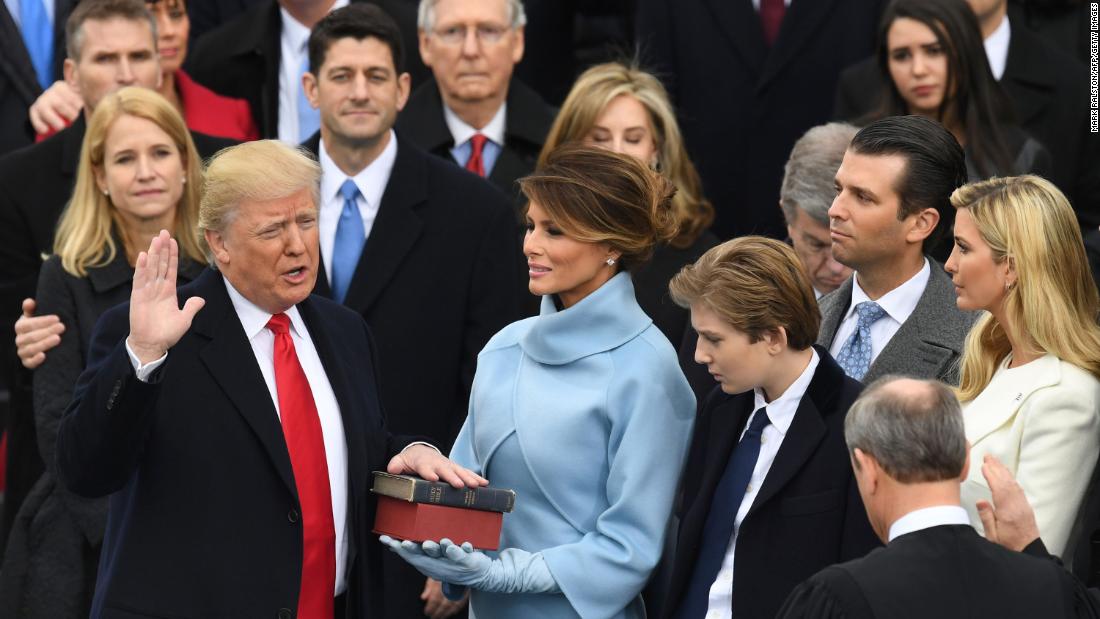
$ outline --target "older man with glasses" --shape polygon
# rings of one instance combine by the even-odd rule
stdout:
[[[552,110],[533,90],[512,78],[514,66],[523,58],[525,14],[521,0],[421,0],[418,15],[419,47],[422,60],[432,71],[434,78],[416,89],[398,120],[397,129],[405,137],[434,154],[449,159],[496,184],[518,200],[515,180],[531,172],[553,119]]]

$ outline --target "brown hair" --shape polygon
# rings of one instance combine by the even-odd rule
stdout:
[[[709,250],[692,265],[685,266],[670,282],[671,298],[683,308],[698,303],[708,308],[736,329],[748,335],[751,342],[759,341],[765,333],[777,331],[781,327],[786,331],[788,346],[796,350],[804,350],[813,344],[818,334],[821,318],[813,290],[794,250],[785,243],[759,236],[747,236],[728,241]]]
[[[579,144],[567,144],[550,153],[543,164],[532,174],[519,180],[520,189],[529,201],[537,203],[568,236],[583,242],[605,243],[621,254],[618,264],[619,270],[631,270],[644,263],[651,257],[656,244],[671,239],[676,230],[671,208],[671,200],[676,190],[671,182],[633,157]]]
[[[601,114],[613,100],[622,95],[631,96],[645,108],[651,125],[658,156],[657,168],[673,182],[677,190],[672,200],[672,209],[676,222],[676,233],[668,244],[681,249],[689,247],[710,227],[715,215],[713,206],[703,195],[701,180],[687,153],[671,102],[665,88],[655,76],[642,70],[634,64],[613,62],[592,66],[578,78],[563,104],[550,130],[539,158],[540,165],[545,162],[550,152],[566,142],[583,142]]]

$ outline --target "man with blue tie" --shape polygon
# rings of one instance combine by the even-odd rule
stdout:
[[[822,322],[817,344],[827,347],[848,376],[867,383],[888,373],[938,379],[951,384],[958,384],[957,360],[976,314],[957,309],[952,283],[943,266],[930,257],[949,236],[954,216],[948,197],[967,180],[963,150],[951,133],[935,121],[915,116],[885,118],[869,125],[855,135],[836,174],[836,196],[829,211],[833,255],[837,261],[856,271],[838,289],[820,299]]]
[[[404,72],[402,39],[394,21],[376,5],[354,3],[329,14],[314,27],[309,40],[310,71],[304,78],[307,96],[320,115],[320,133],[303,145],[316,154],[322,170],[319,222],[321,265],[316,292],[335,299],[365,316],[377,344],[379,384],[389,426],[402,433],[406,427],[436,440],[441,449],[448,450],[465,418],[477,354],[494,332],[520,317],[520,298],[525,291],[514,213],[506,196],[490,184],[416,148],[392,128],[408,97],[410,76]],[[425,585],[423,577],[394,555],[386,566],[388,617],[420,616],[425,610],[419,596]]]

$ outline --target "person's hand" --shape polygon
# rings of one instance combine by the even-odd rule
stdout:
[[[384,534],[379,540],[423,574],[433,579],[463,586],[476,586],[488,575],[492,561],[487,555],[474,549],[470,543],[465,541],[460,547],[446,538],[437,543],[429,540],[421,544],[411,541],[398,541]]]
[[[179,252],[177,242],[169,236],[167,231],[163,230],[151,242],[148,252],[141,252],[138,257],[134,275],[130,306],[130,333],[126,342],[143,365],[161,358],[183,335],[189,328],[194,317],[205,304],[204,298],[196,297],[189,298],[181,309],[178,304],[176,286]]]
[[[22,314],[15,324],[17,353],[23,366],[32,370],[41,365],[45,361],[46,352],[59,345],[65,326],[57,315],[34,316],[36,304],[34,299],[28,298],[22,302]]]
[[[425,601],[424,614],[431,619],[444,619],[456,614],[466,606],[468,599],[468,590],[459,601],[452,601],[445,596],[442,590],[442,583],[431,578],[427,578],[420,599]]]
[[[488,484],[488,480],[457,464],[442,455],[437,451],[425,445],[411,445],[390,460],[387,466],[387,472],[391,474],[414,474],[428,481],[444,481],[456,488],[484,486]]]
[[[985,532],[986,538],[1011,550],[1021,551],[1040,536],[1034,513],[1021,487],[1007,468],[994,457],[988,454],[984,457],[982,472],[991,490],[993,504],[981,499],[976,504]]]
[[[37,133],[44,134],[50,131],[60,131],[74,121],[81,112],[83,107],[83,99],[77,91],[65,81],[59,80],[47,88],[29,108],[29,115],[32,125]]]

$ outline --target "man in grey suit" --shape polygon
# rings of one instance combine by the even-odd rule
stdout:
[[[957,364],[966,335],[977,315],[957,309],[954,288],[942,265],[930,256],[949,235],[954,213],[949,201],[950,194],[967,180],[963,150],[953,136],[938,122],[915,116],[880,119],[856,133],[836,174],[837,195],[829,211],[832,251],[836,260],[856,271],[841,287],[819,300],[823,320],[817,344],[828,348],[848,375],[865,383],[887,374],[902,374],[923,378],[936,378],[955,385],[959,381]]]

